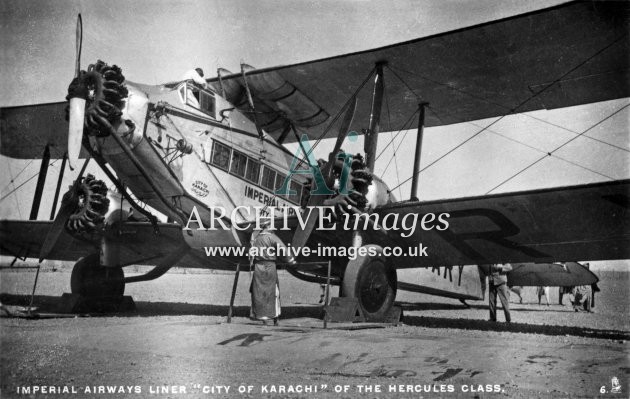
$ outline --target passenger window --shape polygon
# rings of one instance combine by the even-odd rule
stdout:
[[[212,164],[218,167],[227,171],[230,159],[230,148],[220,143],[215,141],[213,144],[212,155]]]
[[[274,192],[280,189],[285,180],[287,176],[286,175],[279,172],[278,172],[276,176],[276,181],[274,189]]]
[[[246,155],[235,150],[234,149],[232,156],[232,161],[230,167],[230,173],[234,174],[241,177],[245,177],[247,159],[248,159]]]
[[[304,199],[304,201],[307,197],[309,193],[309,189],[304,185],[302,185],[301,188],[301,195],[300,200]],[[302,205],[301,202],[298,202],[298,204]],[[305,203],[304,205],[306,205]]]
[[[200,89],[195,86],[194,85],[189,83],[186,87],[186,104],[190,105],[198,109],[200,108],[199,101],[199,97]]]
[[[262,174],[262,177],[261,186],[271,191],[273,191],[275,187],[276,173],[273,169],[271,169],[268,167],[264,167]]]
[[[211,116],[215,119],[215,98],[213,94],[205,91],[200,92],[199,102],[200,106],[200,110]]]
[[[246,173],[245,178],[250,181],[256,184],[258,184],[259,179],[260,175],[260,163],[250,158],[249,159],[246,168]]]

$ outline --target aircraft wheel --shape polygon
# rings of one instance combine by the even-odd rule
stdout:
[[[397,281],[396,270],[387,263],[381,253],[381,247],[376,245],[366,245],[367,248],[372,247],[377,249],[377,256],[362,256],[358,255],[356,259],[349,262],[344,275],[342,286],[342,290],[343,296],[357,298],[360,306],[367,320],[382,320],[388,313],[396,297]]]
[[[123,296],[125,286],[123,269],[118,267],[104,267],[99,264],[99,254],[92,254],[80,259],[75,265],[71,275],[71,290],[73,294],[78,294],[87,297],[119,297]]]

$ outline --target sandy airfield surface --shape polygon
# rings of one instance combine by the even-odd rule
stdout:
[[[602,292],[596,297],[595,313],[575,313],[568,307],[558,305],[556,289],[552,289],[550,306],[538,305],[533,288],[526,288],[523,304],[512,303],[513,324],[489,323],[486,302],[471,302],[472,308],[467,310],[456,300],[400,292],[397,299],[404,308],[404,325],[352,330],[335,328],[322,330],[319,286],[301,282],[281,272],[280,278],[284,308],[280,327],[263,326],[248,319],[248,273],[241,274],[232,325],[225,322],[234,274],[169,274],[152,282],[129,285],[125,293],[134,297],[138,310],[129,314],[33,320],[13,318],[1,318],[1,397],[32,397],[18,393],[18,389],[51,386],[77,392],[73,394],[39,393],[34,397],[216,397],[288,398],[301,397],[327,398],[514,397],[629,397],[629,352],[630,324],[629,273],[619,272],[600,272]],[[70,291],[68,272],[41,273],[35,303],[43,310],[53,310],[61,293]],[[0,278],[3,304],[25,305],[35,273],[2,272]],[[621,380],[621,394],[609,393],[613,376]],[[98,393],[108,389],[117,393]]]

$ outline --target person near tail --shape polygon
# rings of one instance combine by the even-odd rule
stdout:
[[[509,290],[507,284],[507,273],[512,270],[512,266],[509,264],[495,264],[490,266],[489,287],[489,301],[490,321],[497,321],[496,315],[497,311],[497,295],[498,295],[504,311],[506,323],[511,323],[511,317],[509,307]]]

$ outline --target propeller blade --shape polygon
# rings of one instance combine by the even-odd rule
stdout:
[[[336,155],[339,151],[344,141],[348,134],[348,130],[352,122],[355,113],[357,101],[356,96],[353,96],[339,129],[335,146],[329,157],[329,161],[324,167],[322,171],[322,175],[330,179],[331,178]],[[301,247],[306,243],[312,232],[316,223],[320,216],[320,207],[328,197],[324,195],[312,195],[309,199],[308,206],[313,206],[309,219],[307,221],[303,230],[296,230],[292,240],[292,246],[297,247]],[[326,183],[329,184],[328,180]]]
[[[86,100],[78,97],[70,98],[69,113],[68,152],[68,163],[71,170],[77,165],[82,144],[85,109]],[[80,75],[80,61],[82,45],[82,15],[78,13],[76,31],[76,49],[75,72],[75,79]]]
[[[306,222],[304,229],[302,230],[297,229],[294,234],[291,245],[294,247],[303,247],[306,243],[312,232],[319,217],[320,210],[319,206],[323,204],[327,197],[323,195],[318,195],[316,196],[311,196],[308,203],[308,206],[314,206],[314,208],[306,208],[308,209],[312,209]]]
[[[64,229],[65,224],[70,216],[75,212],[79,204],[79,200],[75,193],[74,186],[69,191],[64,194],[59,211],[49,231],[41,248],[39,256],[39,261],[40,263],[49,256],[58,240],[61,233]]]
[[[82,47],[82,18],[80,12],[77,17],[76,36],[75,40],[76,48],[76,52],[75,73],[75,77],[78,77],[80,72],[80,62]]]
[[[347,136],[349,132],[348,130],[353,120],[356,108],[357,100],[356,96],[352,97],[351,102],[338,131],[337,140],[334,148],[332,152],[333,156],[336,156],[340,149],[343,142]]]
[[[84,122],[86,100],[78,97],[70,98],[69,113],[68,149],[68,163],[71,170],[73,170],[78,163],[79,156],[82,145]]]
[[[72,214],[76,211],[79,206],[79,197],[77,193],[77,188],[81,181],[90,159],[91,158],[87,158],[75,181],[68,191],[64,194],[60,208],[51,227],[46,236],[43,244],[40,250],[39,259],[40,263],[50,255],[56,244],[62,231],[64,230],[65,224]]]

